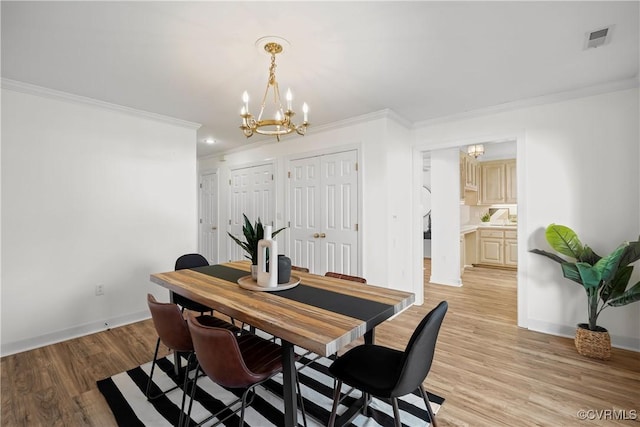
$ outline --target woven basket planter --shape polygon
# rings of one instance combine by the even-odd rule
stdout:
[[[588,324],[578,324],[575,339],[575,345],[579,354],[588,357],[604,360],[609,360],[611,356],[611,342],[609,333],[606,329],[599,327],[597,331],[592,331],[588,329]]]

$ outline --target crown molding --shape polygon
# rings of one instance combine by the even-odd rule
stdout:
[[[515,101],[470,111],[417,122],[413,124],[412,128],[416,129],[438,124],[474,118],[519,109],[540,105],[561,102],[569,100],[640,87],[640,78],[638,75],[632,78],[591,86],[574,90]]]
[[[2,89],[61,100],[79,104],[88,105],[106,110],[115,111],[134,116],[158,121],[191,129],[197,129],[201,127],[201,124],[145,111],[102,101],[91,98],[60,91],[6,78],[1,78],[1,85]]]
[[[413,128],[411,122],[390,109],[381,110],[365,114],[318,126],[307,129],[315,132],[322,132],[351,126],[362,123],[365,123],[381,119],[390,119],[409,129]]]

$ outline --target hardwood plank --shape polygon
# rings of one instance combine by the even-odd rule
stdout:
[[[427,390],[445,397],[446,401],[437,415],[440,427],[455,426],[485,427],[510,426],[638,426],[640,422],[631,420],[581,421],[576,414],[579,409],[619,409],[640,411],[640,353],[614,348],[611,361],[601,361],[585,358],[577,354],[572,340],[530,331],[516,327],[516,272],[476,267],[465,270],[461,288],[429,284],[430,266],[427,260],[425,264],[425,305],[411,307],[376,329],[376,340],[380,344],[403,349],[419,320],[441,300],[448,300],[450,307],[441,330],[432,369],[424,384]],[[1,426],[24,427],[61,425],[115,426],[113,417],[94,382],[151,360],[157,336],[151,320],[141,322],[2,358],[0,379],[2,408]],[[62,365],[81,367],[74,372]],[[162,356],[168,350],[161,345]]]

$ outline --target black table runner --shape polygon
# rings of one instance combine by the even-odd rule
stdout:
[[[353,296],[338,293],[306,285],[302,282],[297,286],[290,289],[272,292],[269,293],[282,297],[344,315],[362,320],[367,322],[368,331],[394,314],[394,307],[390,305]],[[222,265],[212,265],[203,267],[193,268],[194,271],[231,282],[237,283],[238,278],[248,276],[249,272]]]

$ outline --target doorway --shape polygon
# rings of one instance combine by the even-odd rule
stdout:
[[[448,245],[438,253],[460,259],[458,274],[456,270],[455,262],[450,262],[451,277],[457,276],[461,278],[465,270],[481,264],[481,245],[484,244],[484,249],[496,252],[493,262],[494,271],[499,274],[501,270],[495,268],[509,268],[510,263],[513,267],[521,263],[526,254],[523,244],[518,245],[519,230],[523,228],[523,220],[522,216],[524,199],[524,172],[522,154],[523,136],[495,139],[488,141],[471,141],[451,147],[440,147],[436,150],[421,150],[421,171],[415,170],[414,178],[420,177],[419,187],[428,186],[434,194],[445,186],[450,186],[445,190],[461,194],[459,203],[451,203],[446,207],[436,206],[437,199],[433,200],[432,211],[444,210],[444,214],[433,216],[442,220],[456,222],[454,232],[448,225],[443,227],[447,230],[444,235],[437,230],[442,225],[434,221],[429,228],[426,220],[421,217],[419,222],[424,227],[419,231],[426,237],[426,231],[430,228],[430,250],[443,244],[437,239],[446,239]],[[446,151],[450,153],[450,167],[457,167],[454,163],[455,150],[459,150],[461,156],[466,155],[467,145],[484,143],[485,151],[483,155],[472,159],[478,174],[477,188],[470,200],[469,190],[465,191],[465,182],[468,187],[473,180],[467,181],[460,170],[459,190],[454,184],[431,179],[432,155]],[[508,184],[504,181],[498,188],[499,192],[507,193],[504,199],[488,201],[482,199],[481,168],[483,163],[495,165],[503,162],[508,163],[499,175],[504,180],[507,174],[511,179]],[[526,289],[518,267],[517,297],[518,325],[525,327]],[[425,257],[433,266],[440,261],[425,249],[427,241],[423,239],[420,266],[424,265]],[[482,242],[480,232],[481,224],[492,234],[496,234],[495,241]],[[455,286],[461,286],[453,281],[448,283],[434,281],[428,276],[424,280]],[[479,220],[484,214],[490,212],[490,220],[487,224]],[[470,229],[474,238],[463,238]]]

